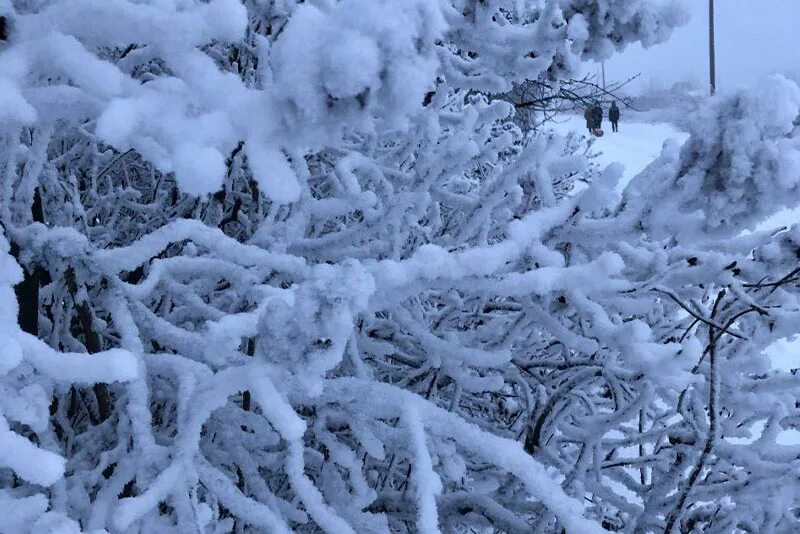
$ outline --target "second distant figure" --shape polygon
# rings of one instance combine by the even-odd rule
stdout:
[[[613,132],[618,132],[618,124],[620,117],[620,110],[617,106],[616,102],[612,102],[611,106],[608,113],[609,120],[611,123]]]
[[[598,130],[602,130],[603,111],[601,106],[599,102],[595,104],[592,110],[593,121],[594,127]]]

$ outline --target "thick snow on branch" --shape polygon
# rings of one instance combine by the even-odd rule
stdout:
[[[800,318],[800,229],[748,234],[776,209],[800,205],[799,89],[791,82],[774,77],[758,92],[733,94],[704,101],[683,147],[672,144],[619,195],[620,165],[597,169],[585,139],[546,130],[524,132],[514,123],[515,107],[499,97],[524,81],[556,89],[587,59],[603,59],[635,41],[647,46],[663,41],[685,18],[676,2],[591,0],[158,0],[0,0],[0,206],[0,512],[13,532],[491,532],[788,532],[797,530],[796,446],[783,443],[800,425],[796,379],[772,367],[763,350],[796,334]]]

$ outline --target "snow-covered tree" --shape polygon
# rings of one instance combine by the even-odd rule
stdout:
[[[772,79],[762,99],[743,94],[711,101],[682,150],[672,145],[618,196],[619,167],[592,168],[577,143],[548,132],[522,133],[513,122],[513,106],[494,97],[529,79],[555,85],[571,76],[580,60],[604,58],[631,42],[660,43],[684,18],[673,4],[640,0],[211,0],[22,0],[0,2],[7,33],[0,45],[0,332],[0,505],[7,532],[511,532],[792,531],[798,521],[797,447],[776,444],[777,436],[798,424],[794,376],[772,370],[761,351],[775,340],[796,334],[799,232],[746,233],[778,207],[799,204],[800,136],[793,126],[800,104],[796,85]]]

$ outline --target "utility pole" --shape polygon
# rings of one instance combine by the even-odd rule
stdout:
[[[716,88],[716,77],[715,54],[715,30],[714,25],[715,21],[714,10],[714,0],[709,0],[709,65],[710,87],[710,94],[715,96]]]
[[[602,87],[605,94],[606,88],[606,84],[605,65],[605,61],[602,61],[601,65],[602,73]]]

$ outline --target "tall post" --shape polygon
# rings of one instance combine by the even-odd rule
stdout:
[[[601,65],[602,73],[602,86],[604,93],[606,90],[606,84],[605,65],[605,61],[602,61]]]
[[[714,0],[709,0],[709,65],[710,87],[710,93],[713,97],[716,91],[716,79],[715,56],[715,31]]]

